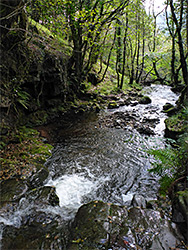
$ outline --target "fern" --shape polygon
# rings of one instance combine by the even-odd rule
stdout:
[[[147,171],[157,174],[161,177],[160,180],[160,190],[159,190],[161,194],[166,194],[167,191],[170,185],[174,180],[179,178],[180,177],[188,175],[188,108],[185,108],[182,113],[183,115],[185,130],[184,134],[180,135],[179,138],[175,144],[175,141],[169,140],[170,144],[167,145],[166,148],[160,149],[151,149],[147,151],[150,155],[155,156],[153,157],[157,160],[153,163],[150,164],[152,164],[152,168]]]

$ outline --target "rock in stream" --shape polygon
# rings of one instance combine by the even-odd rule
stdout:
[[[69,247],[68,250],[81,249],[87,250],[102,249],[114,249],[112,250],[137,249],[166,250],[171,248],[174,249],[180,242],[177,237],[177,233],[175,227],[173,228],[169,221],[161,216],[160,212],[151,208],[141,207],[146,205],[146,202],[142,196],[137,197],[132,200],[133,205],[140,204],[141,206],[139,206],[128,208],[124,206],[119,206],[109,203],[105,203],[101,201],[93,201],[84,205],[79,209],[74,221],[72,231],[72,243]]]

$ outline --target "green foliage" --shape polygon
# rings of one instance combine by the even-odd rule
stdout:
[[[7,99],[8,97],[9,103],[9,109],[12,108],[18,113],[18,104],[22,106],[25,109],[27,109],[29,104],[30,96],[28,92],[24,91],[22,87],[20,81],[19,83],[17,78],[14,78],[13,80],[8,83],[3,84],[3,88],[2,90],[3,94]]]
[[[161,187],[160,188],[160,193],[164,195],[170,185],[175,179],[176,174],[178,171],[178,170],[180,167],[179,151],[176,149],[172,148],[168,145],[166,148],[162,149],[152,149],[148,151],[149,154],[155,156],[153,157],[157,160],[153,163],[153,167],[148,171],[154,173],[160,176],[160,183]]]
[[[151,155],[154,156],[157,161],[153,163],[153,167],[148,171],[158,174],[161,178],[160,180],[161,186],[160,190],[162,194],[166,194],[165,193],[172,182],[176,179],[180,177],[188,175],[187,171],[188,161],[188,107],[187,107],[183,109],[181,114],[182,118],[182,123],[184,123],[184,132],[181,136],[180,134],[178,141],[176,142],[172,140],[168,141],[172,144],[167,144],[166,148],[160,149],[152,149],[147,152]]]
[[[186,107],[185,107],[176,114],[170,117],[165,120],[166,127],[171,131],[174,131],[180,133],[186,132],[188,129],[188,108]]]
[[[150,170],[148,171],[153,172],[158,174],[161,176],[165,175],[168,172],[168,170],[172,177],[172,175],[175,171],[175,169],[177,165],[177,159],[175,151],[172,149],[170,145],[167,145],[167,147],[163,149],[152,149],[148,151],[149,154],[154,156],[157,161],[157,162],[154,163],[154,167]]]

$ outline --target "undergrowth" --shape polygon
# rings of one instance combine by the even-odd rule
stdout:
[[[171,140],[169,142],[165,148],[161,149],[152,149],[148,151],[149,154],[154,156],[154,157],[157,161],[151,164],[154,166],[148,171],[159,175],[160,177],[160,193],[164,195],[168,192],[168,189],[173,182],[177,179],[181,177],[185,177],[188,178],[188,107],[185,107],[182,111],[181,115],[182,117],[182,121],[184,124],[184,133],[180,135],[177,141]]]
[[[39,136],[39,134],[36,130],[24,127],[20,127],[16,133],[9,134],[9,139],[11,139],[13,143],[10,143],[4,147],[1,151],[0,163],[1,165],[0,176],[1,176],[0,180],[6,180],[12,178],[24,179],[30,176],[40,168],[44,164],[46,160],[51,154],[52,146],[43,142]]]

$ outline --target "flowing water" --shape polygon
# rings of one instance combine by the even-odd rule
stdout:
[[[151,85],[153,86],[144,88],[145,95],[149,95],[153,103],[146,105],[138,105],[134,107],[125,106],[115,110],[106,111],[98,116],[107,116],[110,112],[132,110],[140,114],[142,118],[149,117],[160,118],[160,123],[155,127],[156,136],[150,137],[140,135],[136,130],[126,129],[119,129],[99,128],[97,121],[98,117],[94,116],[70,124],[66,130],[60,129],[57,134],[57,143],[53,151],[52,157],[47,161],[46,165],[50,171],[49,179],[46,182],[46,186],[54,186],[60,201],[59,207],[40,207],[40,205],[35,206],[35,210],[45,211],[50,214],[61,215],[62,219],[68,221],[74,217],[76,212],[81,205],[92,200],[101,200],[107,202],[124,205],[131,200],[134,194],[141,194],[145,197],[154,199],[157,197],[158,183],[158,178],[147,171],[150,166],[150,158],[147,153],[146,150],[157,145],[161,147],[163,145],[164,120],[166,116],[162,111],[163,105],[167,102],[174,104],[178,96],[171,91],[169,87],[158,85]],[[19,227],[22,221],[23,217],[32,213],[32,204],[25,199],[21,199],[19,206],[10,213],[4,213],[0,218],[1,225],[12,225],[15,227]]]
[[[158,185],[158,178],[149,173],[150,163],[146,150],[157,145],[161,147],[163,145],[164,123],[166,116],[162,111],[163,105],[168,102],[174,104],[177,99],[177,95],[172,92],[168,86],[154,85],[144,88],[144,94],[150,96],[152,103],[147,105],[137,105],[136,107],[124,106],[115,110],[107,111],[102,115],[107,115],[111,112],[133,110],[137,113],[141,114],[142,119],[146,117],[160,118],[160,121],[154,130],[157,136],[151,137],[141,136],[138,132],[128,129],[127,130],[103,128],[98,128],[97,124],[95,120],[88,122],[87,120],[79,122],[65,133],[59,131],[59,142],[54,150],[52,158],[48,161],[47,165],[50,170],[50,178],[47,184],[55,186],[58,195],[60,199],[60,205],[66,213],[66,216],[73,215],[82,204],[95,199],[118,204],[124,205],[127,201],[131,200],[134,194],[141,194],[145,197],[155,199],[157,195]]]

